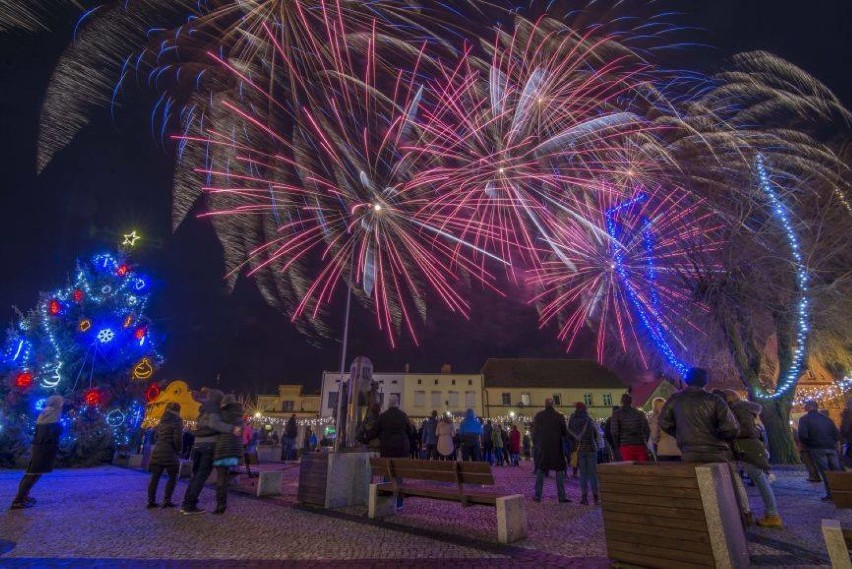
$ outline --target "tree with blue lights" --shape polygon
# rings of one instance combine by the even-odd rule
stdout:
[[[78,262],[74,278],[64,287],[40,294],[37,306],[25,315],[20,313],[8,332],[0,357],[0,371],[5,378],[0,387],[0,462],[9,465],[20,462],[28,446],[40,408],[49,395],[61,394],[67,402],[60,457],[66,464],[92,464],[111,459],[113,449],[135,442],[144,413],[143,395],[161,361],[153,343],[151,324],[145,313],[149,297],[150,282],[131,263],[126,250],[97,254],[85,262]]]

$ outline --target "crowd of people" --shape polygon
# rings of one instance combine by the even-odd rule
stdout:
[[[578,402],[569,418],[557,411],[552,398],[546,399],[544,409],[535,415],[528,429],[515,423],[505,424],[477,418],[473,409],[467,410],[457,429],[449,415],[441,416],[435,411],[418,427],[400,408],[397,396],[390,397],[389,407],[366,426],[359,440],[376,448],[383,457],[441,460],[485,461],[495,466],[520,466],[522,457],[535,463],[534,501],[541,502],[545,478],[553,471],[559,502],[571,502],[565,491],[565,477],[568,470],[578,479],[583,505],[600,503],[597,464],[608,461],[714,463],[729,463],[746,524],[753,520],[742,479],[758,488],[766,512],[756,523],[764,527],[782,527],[772,483],[766,434],[759,422],[761,405],[744,400],[734,390],[707,391],[707,371],[695,367],[686,373],[685,386],[666,400],[654,399],[650,418],[634,405],[629,392],[604,422],[593,419],[584,403]],[[216,514],[223,514],[227,507],[227,489],[231,473],[257,436],[244,422],[243,408],[233,397],[216,390],[206,390],[194,433],[187,438],[178,403],[168,403],[159,423],[149,464],[148,508],[172,508],[180,457],[192,456],[192,476],[179,509],[182,515],[200,514],[199,497],[207,478],[216,471]],[[832,500],[824,472],[842,469],[852,458],[852,405],[844,412],[841,429],[810,400],[794,434],[811,481],[825,483],[825,500]],[[51,396],[37,419],[30,461],[11,507],[18,510],[36,504],[29,492],[44,473],[52,471],[58,448],[63,398]],[[295,414],[287,421],[282,434],[282,460],[296,459],[297,424]],[[304,450],[315,450],[323,444],[309,428],[304,437]],[[163,473],[168,476],[161,505],[156,498]],[[848,443],[843,462],[837,448],[842,439]]]

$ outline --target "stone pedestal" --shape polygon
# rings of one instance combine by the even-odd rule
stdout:
[[[496,503],[498,531],[498,541],[505,544],[511,543],[527,537],[527,522],[523,495],[517,494],[497,498]]]
[[[257,484],[257,497],[279,495],[281,494],[282,479],[282,473],[279,469],[278,471],[265,471],[259,473]]]
[[[368,506],[369,487],[371,475],[369,463],[369,458],[374,454],[369,452],[320,452],[305,454],[301,459],[299,486],[297,496],[297,501],[304,504],[309,504],[331,509],[353,506]]]
[[[710,464],[695,467],[695,471],[714,559],[718,568],[744,568],[750,565],[748,550],[740,515],[740,509],[730,470],[727,464]]]

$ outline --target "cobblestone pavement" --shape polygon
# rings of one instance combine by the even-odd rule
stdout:
[[[180,516],[175,510],[145,509],[146,476],[143,472],[111,467],[58,471],[44,477],[32,494],[39,499],[37,506],[28,510],[0,512],[0,566],[17,568],[56,567],[224,568],[391,567],[558,567],[595,568],[608,567],[599,508],[579,506],[577,481],[569,481],[569,495],[576,503],[557,504],[552,479],[546,483],[543,503],[527,502],[530,537],[510,547],[496,543],[496,516],[493,508],[461,508],[459,504],[413,499],[407,500],[402,514],[381,522],[368,520],[363,509],[355,508],[342,512],[328,512],[296,506],[297,465],[263,465],[263,469],[283,470],[282,496],[260,500],[250,496],[256,479],[244,479],[230,497],[226,515]],[[820,500],[822,485],[806,483],[800,471],[781,471],[774,486],[787,527],[782,530],[749,530],[749,548],[756,566],[825,567],[829,566],[819,526],[822,518],[839,518],[847,525],[852,525],[849,515]],[[499,488],[531,497],[532,474],[529,462],[518,468],[495,468]],[[0,505],[10,502],[21,473],[0,470]],[[202,507],[212,508],[213,492],[209,487],[202,495]],[[755,511],[763,511],[755,489],[749,488]],[[175,495],[181,498],[187,484],[180,482]]]

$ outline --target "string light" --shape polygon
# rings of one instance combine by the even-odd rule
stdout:
[[[847,376],[835,383],[825,386],[798,386],[793,402],[793,407],[803,407],[806,400],[814,400],[818,402],[823,402],[845,397],[848,391],[852,390],[852,376]]]
[[[783,229],[796,267],[796,286],[799,299],[796,306],[796,343],[793,349],[793,359],[787,370],[782,370],[775,392],[771,394],[758,387],[757,396],[766,399],[778,398],[788,392],[797,382],[800,376],[803,362],[808,329],[808,274],[801,255],[799,241],[793,229],[787,209],[780,200],[767,173],[763,156],[758,154],[756,158],[756,167],[760,189],[765,193],[769,200],[771,210]]]
[[[140,360],[134,367],[132,372],[135,379],[143,380],[147,379],[151,377],[153,373],[153,367],[149,358],[145,357]]]
[[[682,376],[686,374],[688,367],[675,354],[666,337],[666,333],[659,324],[661,310],[659,296],[654,285],[656,271],[654,264],[654,241],[651,229],[651,221],[643,217],[642,229],[644,246],[647,257],[646,267],[647,273],[647,279],[651,284],[650,304],[646,304],[642,302],[631,280],[624,263],[624,250],[619,245],[619,237],[621,232],[616,222],[616,215],[629,208],[647,201],[648,195],[640,191],[635,197],[610,208],[605,212],[607,231],[612,241],[612,252],[614,263],[614,268],[627,292],[628,297],[644,327],[649,333],[655,345],[669,364],[679,371]]]

